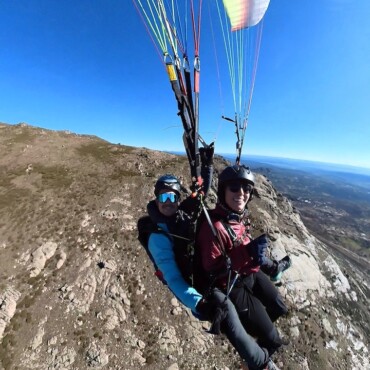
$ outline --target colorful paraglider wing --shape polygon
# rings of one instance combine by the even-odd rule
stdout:
[[[223,0],[224,5],[230,20],[231,26],[231,30],[234,31],[242,29],[248,27],[254,26],[260,22],[264,15],[269,5],[270,0]]]

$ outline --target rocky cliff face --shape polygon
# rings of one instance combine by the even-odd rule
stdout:
[[[207,323],[198,321],[171,294],[153,274],[154,270],[145,252],[137,240],[136,221],[145,211],[146,203],[151,199],[155,178],[168,171],[183,177],[185,186],[189,175],[185,158],[145,149],[110,144],[95,137],[43,130],[23,124],[11,126],[0,123],[0,369],[85,369],[94,368],[117,369],[240,369],[239,360],[225,338],[206,334]],[[277,364],[284,369],[369,369],[369,278],[342,259],[332,256],[326,246],[309,234],[290,202],[275,191],[273,185],[264,176],[257,176],[257,190],[251,208],[256,234],[267,231],[272,243],[271,253],[279,258],[289,253],[294,264],[285,274],[281,291],[290,308],[290,315],[278,322],[279,329],[291,342],[276,357]],[[216,166],[220,168],[225,164],[219,159]]]

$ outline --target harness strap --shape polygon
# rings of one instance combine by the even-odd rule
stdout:
[[[232,227],[223,220],[220,220],[221,223],[227,232],[233,244],[233,248],[235,245],[235,243],[237,240],[238,239],[236,234]]]
[[[211,227],[213,234],[216,238],[220,247],[221,252],[224,257],[226,261],[226,266],[228,278],[226,295],[226,299],[227,299],[236,282],[240,275],[238,271],[234,271],[233,272],[231,268],[231,260],[227,253],[225,248],[217,231],[212,223],[208,213],[206,213],[206,217],[208,216],[207,220],[209,220],[208,222]],[[234,248],[238,239],[238,238],[234,230],[224,219],[219,219],[220,222],[226,231],[232,242]],[[240,239],[243,241],[245,237],[249,234],[249,228],[250,222],[248,217],[247,223],[245,224],[246,228],[243,234]],[[232,272],[236,273],[232,280],[231,277]],[[213,284],[217,278],[215,276]]]

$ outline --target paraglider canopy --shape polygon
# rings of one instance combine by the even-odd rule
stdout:
[[[183,124],[184,132],[183,139],[186,152],[188,157],[194,189],[202,185],[200,166],[200,155],[198,141],[206,148],[208,147],[199,134],[200,76],[200,41],[202,10],[202,0],[132,0],[138,10],[164,64],[178,105],[178,113]],[[211,28],[215,47],[217,77],[219,81],[220,95],[222,95],[220,76],[222,75],[218,69],[218,59],[221,66],[227,66],[234,109],[234,114],[221,116],[228,121],[234,123],[237,138],[236,147],[236,164],[240,163],[245,134],[248,122],[252,99],[257,68],[263,25],[262,21],[271,0],[213,0],[208,2]],[[215,41],[218,35],[223,42],[225,51],[220,58],[218,54],[220,50]],[[213,24],[218,18],[220,27],[216,29]],[[193,59],[193,74],[191,74],[191,59]]]
[[[264,15],[269,5],[270,0],[223,0],[224,5],[228,15],[230,19],[231,26],[232,26],[231,30],[234,31],[242,29],[247,27],[251,27],[256,25],[260,22]]]

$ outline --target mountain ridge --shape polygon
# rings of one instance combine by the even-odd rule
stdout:
[[[189,172],[186,158],[158,151],[111,144],[96,137],[42,129],[23,124],[12,126],[0,123],[0,342],[0,363],[4,369],[88,369],[92,367],[111,369],[238,369],[240,361],[224,337],[212,337],[204,331],[208,324],[195,319],[154,276],[151,263],[137,240],[136,221],[144,213],[147,202],[151,199],[155,180],[161,174],[171,172],[178,175],[188,187]],[[361,271],[351,272],[344,260],[335,260],[326,246],[309,233],[291,202],[275,189],[265,176],[256,173],[256,195],[250,206],[255,233],[267,232],[272,242],[271,254],[278,258],[289,253],[294,264],[285,274],[281,291],[290,309],[289,317],[278,320],[278,328],[292,343],[275,356],[277,364],[284,369],[359,369],[368,367],[369,312],[368,307],[369,286]],[[217,157],[216,170],[223,168],[226,162]],[[213,192],[209,199],[216,199]]]

